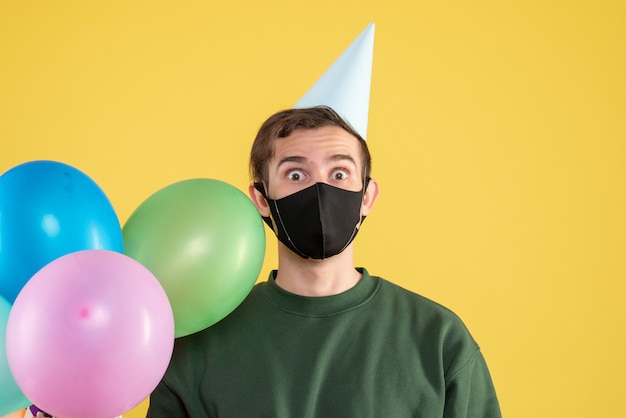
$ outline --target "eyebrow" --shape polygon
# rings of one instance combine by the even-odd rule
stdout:
[[[278,167],[285,163],[291,162],[304,163],[306,160],[306,158],[301,156],[286,156],[288,157],[281,158],[278,163],[277,166]]]
[[[308,158],[301,156],[286,156],[288,157],[281,158],[276,166],[279,167],[285,163],[292,162],[301,163],[301,164],[306,162]],[[333,162],[340,161],[349,161],[356,166],[357,166],[355,159],[351,156],[346,154],[335,154],[326,159],[329,161]]]
[[[357,164],[355,160],[352,156],[345,154],[336,154],[327,159],[330,161],[349,161],[353,163],[356,167]]]

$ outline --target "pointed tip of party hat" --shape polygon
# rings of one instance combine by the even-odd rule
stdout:
[[[367,139],[367,133],[374,38],[375,25],[371,22],[363,31],[296,104],[293,108],[300,108],[324,105],[331,107],[359,133],[363,139]]]

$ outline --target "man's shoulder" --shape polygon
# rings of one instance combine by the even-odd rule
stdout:
[[[422,294],[407,288],[391,280],[379,276],[371,275],[371,278],[380,282],[380,289],[388,296],[406,300],[420,307],[437,311],[441,311],[445,313],[455,315],[452,310],[440,303]]]
[[[417,318],[422,322],[426,321],[431,322],[436,322],[441,326],[445,325],[464,333],[469,333],[464,323],[457,313],[443,304],[421,294],[406,288],[388,279],[377,276],[371,276],[373,280],[380,280],[380,297],[386,301],[386,303],[392,304],[404,315],[408,315]]]

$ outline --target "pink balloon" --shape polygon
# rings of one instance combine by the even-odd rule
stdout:
[[[14,302],[8,321],[6,338],[8,363],[16,382],[25,395],[37,406],[56,417],[71,418],[111,418],[129,411],[145,399],[156,386],[164,374],[172,354],[174,339],[174,323],[172,309],[163,288],[153,275],[140,263],[120,253],[104,250],[85,250],[68,254],[52,261],[36,273],[25,285]]]

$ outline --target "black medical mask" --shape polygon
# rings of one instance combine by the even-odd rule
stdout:
[[[295,253],[304,258],[323,259],[339,254],[350,244],[357,234],[360,224],[366,218],[361,216],[361,207],[364,195],[369,179],[366,179],[363,189],[358,192],[351,191],[339,188],[323,183],[318,183],[288,196],[275,200],[268,198],[263,185],[255,182],[255,186],[267,200],[274,222],[268,217],[263,218],[276,234],[279,240]]]

